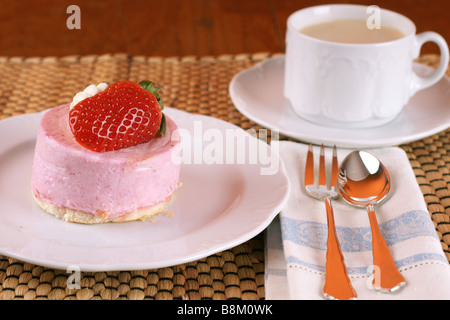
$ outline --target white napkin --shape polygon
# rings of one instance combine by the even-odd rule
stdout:
[[[408,159],[404,151],[398,147],[365,150],[378,157],[388,170],[391,178],[391,190],[390,197],[374,208],[381,231],[389,247],[395,263],[407,282],[406,286],[391,294],[382,293],[369,288],[371,272],[369,268],[372,264],[371,232],[366,210],[349,206],[341,198],[332,202],[334,211],[338,236],[350,279],[357,293],[359,299],[450,299],[450,267],[443,251]],[[285,207],[267,230],[265,285],[266,299],[323,299],[322,290],[324,282],[327,227],[325,203],[307,196],[303,186],[304,168],[308,146],[298,143],[283,141],[280,144],[280,155],[284,162],[291,184],[291,194]],[[339,164],[351,150],[346,149],[338,150]],[[319,147],[314,147],[314,158],[318,169]],[[327,163],[331,162],[332,149],[325,148]]]

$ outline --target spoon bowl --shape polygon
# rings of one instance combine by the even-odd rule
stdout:
[[[391,184],[388,172],[381,162],[371,154],[363,151],[354,151],[347,156],[341,165],[338,178],[338,186],[340,194],[346,202],[359,207],[367,207],[367,205],[374,205],[385,199],[389,192]]]
[[[368,213],[372,234],[372,242],[374,278],[372,284],[374,289],[385,292],[393,292],[400,288],[406,284],[405,280],[396,267],[388,247],[380,231],[375,215],[374,206],[384,200],[390,191],[391,183],[390,177],[386,168],[376,157],[369,153],[364,151],[352,151],[344,160],[339,168],[338,181],[338,189],[339,193],[344,200],[350,204],[359,207],[365,207]]]

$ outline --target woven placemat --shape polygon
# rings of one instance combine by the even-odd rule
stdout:
[[[156,80],[163,89],[162,93],[165,105],[193,113],[205,114],[228,121],[245,129],[260,127],[245,117],[233,106],[228,93],[228,86],[232,76],[238,72],[274,55],[265,53],[200,57],[159,57],[129,56],[125,54],[36,58],[0,57],[0,119],[22,114],[36,112],[71,101],[74,94],[92,83],[111,82],[126,79],[137,81],[144,79]],[[69,289],[67,285],[68,273],[64,270],[57,270],[36,265],[0,255],[0,299],[182,299],[232,299],[255,300],[264,299],[264,234],[262,233],[245,243],[194,262],[165,268],[135,271],[97,272],[81,272],[81,289]],[[416,142],[401,146],[407,153],[428,206],[430,214],[448,260],[450,256],[448,246],[450,242],[450,130]],[[435,67],[438,61],[437,56],[423,56],[419,61]]]

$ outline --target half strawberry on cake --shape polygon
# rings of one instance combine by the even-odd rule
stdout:
[[[173,121],[162,113],[163,106],[158,91],[151,81],[134,82],[130,81],[120,81],[109,86],[105,84],[92,85],[76,95],[72,103],[53,108],[44,114],[38,132],[32,170],[32,193],[39,206],[47,212],[66,221],[87,224],[139,220],[162,212],[167,209],[167,204],[178,185],[180,164],[173,161],[173,152],[178,152],[179,140],[172,139],[172,133],[177,127]]]

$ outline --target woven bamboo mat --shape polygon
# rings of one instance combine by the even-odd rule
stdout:
[[[229,82],[234,74],[274,55],[266,53],[229,55],[209,57],[175,57],[169,58],[137,56],[133,57],[123,54],[95,56],[70,56],[62,58],[51,57],[41,58],[0,57],[0,119],[22,114],[36,112],[71,101],[74,94],[92,83],[111,82],[127,79],[135,81],[150,79],[157,81],[162,88],[165,105],[193,113],[205,114],[228,121],[245,129],[260,127],[239,113],[232,104],[228,94]],[[66,284],[69,274],[64,270],[55,270],[0,255],[0,299],[165,299],[247,299],[251,300],[264,299],[264,233],[233,248],[190,263],[158,269],[114,272],[81,272],[81,289],[69,289]],[[450,223],[450,129],[417,142],[401,146],[407,153],[428,206],[431,218],[434,223],[444,251],[450,262]],[[419,61],[432,66],[437,64],[438,56],[423,56]]]

